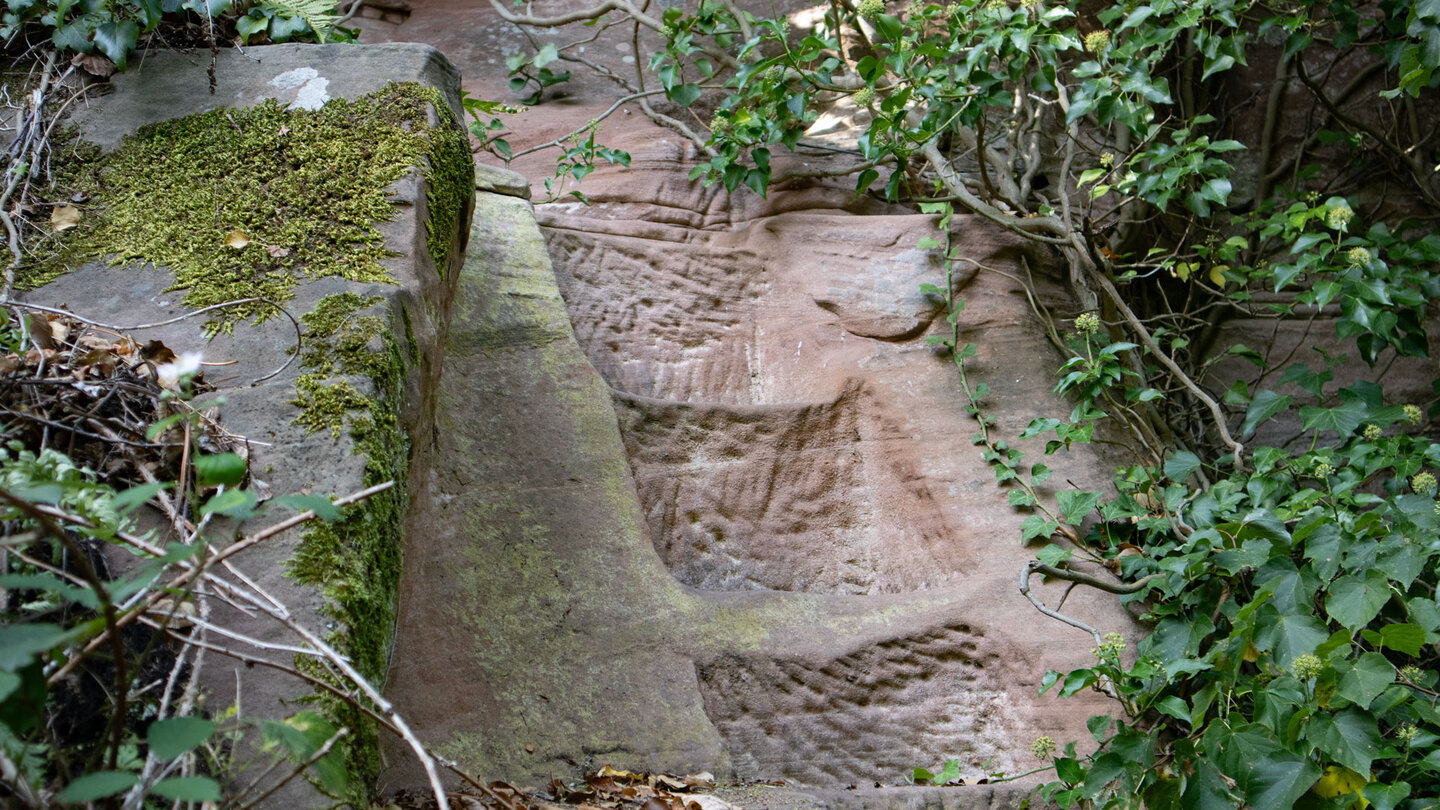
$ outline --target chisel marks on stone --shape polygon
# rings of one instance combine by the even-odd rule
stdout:
[[[1011,736],[1020,732],[1001,682],[994,656],[983,653],[983,637],[967,625],[959,624],[885,642],[828,661],[760,660],[729,657],[698,668],[707,713],[721,732],[741,779],[785,777],[805,785],[830,785],[863,782],[899,783],[916,765],[934,769],[943,759],[959,758],[963,776],[1014,767],[1006,752],[1017,747]]]

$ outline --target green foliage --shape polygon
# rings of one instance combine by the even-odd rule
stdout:
[[[103,634],[118,634],[116,603],[160,592],[177,601],[189,600],[188,589],[163,586],[210,553],[203,536],[187,544],[171,543],[160,553],[132,539],[131,513],[160,489],[152,485],[118,493],[53,449],[32,452],[15,443],[0,450],[0,520],[11,521],[7,553],[0,561],[0,592],[10,595],[0,606],[0,753],[16,768],[7,787],[16,797],[56,789],[55,799],[67,803],[89,802],[128,794],[189,801],[220,801],[224,795],[219,781],[194,769],[214,771],[225,766],[228,747],[244,727],[256,724],[227,715],[218,720],[195,714],[148,719],[174,708],[157,691],[137,689],[131,699],[102,708],[106,740],[88,740],[83,747],[64,750],[48,742],[50,725],[66,711],[63,694],[46,675],[97,655],[85,646]],[[282,722],[263,721],[263,738],[303,766],[336,731],[333,725],[313,713],[302,713]],[[83,552],[80,543],[112,544],[137,556],[135,564],[120,578],[104,580],[68,574],[45,561]],[[245,467],[235,455],[197,456],[197,487],[238,486]],[[315,778],[338,795],[349,788],[343,758],[333,753],[313,763]],[[147,657],[161,649],[151,644],[126,664],[130,680],[117,685],[127,693],[136,687]],[[72,535],[61,533],[55,521],[37,509],[60,510]],[[154,770],[147,761],[173,767]],[[108,738],[113,728],[121,729],[121,737]]]
[[[67,0],[6,0],[5,12],[0,18],[0,37],[9,42],[20,36],[33,40],[43,37],[61,53],[102,53],[124,71],[129,57],[141,44],[144,37],[167,23],[180,23],[193,16],[205,21],[212,38],[233,26],[243,43],[263,36],[276,43],[294,40],[326,42],[328,38],[354,42],[354,32],[337,28],[336,4],[322,0],[264,0],[257,4],[237,7],[233,0]]]
[[[1063,807],[1431,808],[1440,792],[1440,691],[1436,472],[1440,450],[1426,431],[1426,404],[1392,402],[1374,379],[1332,386],[1344,354],[1310,358],[1213,343],[1216,328],[1232,311],[1253,318],[1305,317],[1333,307],[1335,337],[1363,366],[1428,355],[1427,304],[1440,293],[1440,240],[1415,221],[1356,213],[1379,208],[1353,183],[1362,172],[1384,172],[1404,201],[1435,213],[1434,160],[1416,162],[1428,134],[1414,126],[1406,142],[1344,106],[1427,96],[1440,79],[1440,4],[1391,0],[1356,4],[1251,0],[1121,0],[1100,4],[988,0],[909,4],[902,13],[874,0],[832,9],[817,26],[796,34],[785,21],[757,19],[716,0],[702,0],[694,10],[666,9],[651,67],[671,103],[695,106],[707,87],[721,86],[694,179],[766,193],[781,149],[793,149],[822,109],[845,97],[861,111],[855,191],[877,189],[937,217],[940,236],[919,246],[940,251],[946,283],[921,289],[947,303],[947,327],[929,340],[950,353],[977,430],[973,439],[1022,519],[1022,540],[1052,541],[1036,554],[1051,575],[1070,577],[1069,561],[1085,557],[1120,573],[1117,589],[1150,630],[1128,658],[1119,636],[1096,633],[1096,663],[1043,680],[1065,697],[1096,688],[1117,700],[1117,715],[1092,719],[1093,753],[1036,744],[1055,772],[1040,796]],[[1055,390],[1074,404],[1068,418],[1037,417],[1020,436],[1055,454],[1102,436],[1128,446],[1139,461],[1092,491],[1045,491],[1050,468],[998,433],[983,404],[989,391],[965,367],[976,348],[960,340],[964,303],[954,295],[951,218],[965,210],[1062,254],[1085,307],[1068,336],[1051,333],[1064,353]],[[1275,143],[1242,143],[1214,110],[1260,40],[1283,44],[1276,75],[1291,76],[1332,118],[1275,171]],[[1316,66],[1332,59],[1373,60],[1382,85],[1363,100],[1332,96]],[[1259,375],[1213,395],[1220,363],[1234,358],[1254,364]],[[1262,177],[1237,177],[1231,165],[1242,150],[1256,151]],[[1347,172],[1308,162],[1327,149],[1347,162]],[[917,768],[914,779],[943,781],[944,775]],[[1256,199],[1236,204],[1241,179]]]
[[[509,85],[512,92],[523,94],[532,83],[536,86],[526,97],[524,103],[531,105],[539,103],[546,88],[568,81],[571,76],[570,71],[553,72],[548,66],[559,59],[556,44],[548,43],[532,56],[522,52],[510,55],[505,59],[511,77]]]

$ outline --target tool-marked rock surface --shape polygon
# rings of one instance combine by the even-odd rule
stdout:
[[[388,693],[426,741],[474,773],[532,782],[598,765],[679,772],[705,768],[731,778],[785,778],[816,786],[898,779],[904,769],[944,751],[1006,770],[1017,765],[1014,739],[1029,740],[1039,727],[1017,683],[1034,684],[1040,671],[1026,647],[968,619],[986,615],[984,590],[954,587],[857,597],[821,592],[693,590],[672,576],[651,542],[607,385],[579,349],[529,206],[522,201],[481,194],[447,342],[433,465],[418,486],[412,508],[398,640]],[[415,786],[420,777],[395,745],[383,788]]]
[[[1027,746],[1038,734],[1082,739],[1084,713],[1105,708],[1100,700],[1062,704],[1035,697],[1040,673],[1084,664],[1093,641],[1038,614],[1016,590],[1019,570],[1032,552],[1017,541],[1021,519],[975,449],[952,363],[924,339],[949,327],[919,285],[945,283],[936,256],[915,246],[934,229],[933,220],[855,198],[845,189],[811,185],[773,190],[769,201],[742,192],[724,209],[708,204],[709,190],[672,183],[671,171],[658,168],[598,173],[587,189],[594,206],[542,206],[539,210],[579,342],[614,390],[621,429],[651,541],[676,580],[707,592],[800,592],[842,595],[858,611],[882,593],[918,599],[963,593],[965,604],[919,632],[894,635],[872,647],[834,652],[819,661],[773,659],[699,666],[707,713],[722,735],[737,774],[757,778],[781,776],[809,786],[870,779],[895,784],[909,768],[956,756],[971,776],[988,767],[1013,772],[1033,764]],[[1045,302],[1062,313],[1072,308],[1044,253],[1029,251],[976,219],[956,217],[954,241],[966,258],[999,272],[960,272],[954,282],[969,302],[960,337],[979,346],[971,373],[992,387],[988,404],[1006,435],[1016,435],[1031,418],[1067,411],[1050,393],[1057,359],[1014,277],[1032,272]],[[1110,600],[1075,594],[1065,608],[1104,628],[1125,629],[1130,621]],[[1057,480],[1096,480],[1108,463],[1090,451],[1053,459]]]
[[[478,219],[447,352],[437,444],[443,458],[416,498],[397,653],[388,692],[426,740],[481,775],[534,783],[599,765],[680,772],[703,766],[723,778],[784,779],[811,792],[739,796],[739,806],[982,807],[1019,800],[1015,790],[827,792],[854,784],[901,784],[909,769],[959,757],[964,775],[1030,769],[1035,736],[1088,740],[1084,717],[1111,709],[1102,699],[1035,697],[1044,671],[1087,665],[1093,642],[1084,634],[1045,619],[1017,593],[1018,572],[1033,552],[1018,542],[1020,520],[974,447],[953,366],[925,342],[947,326],[920,283],[944,283],[936,256],[917,247],[934,220],[850,191],[848,182],[780,184],[766,198],[688,182],[696,150],[636,112],[607,118],[599,140],[631,152],[631,168],[600,168],[582,187],[594,204],[538,204],[536,230],[523,203]],[[973,261],[1019,277],[1033,270],[1041,295],[1063,314],[1073,309],[1047,255],[1010,241],[982,222],[956,217],[955,243],[969,260],[955,279],[969,300],[961,338],[979,344],[971,373],[991,386],[990,406],[1008,436],[1037,416],[1069,412],[1050,392],[1057,359],[1018,284],[1000,273],[974,273]],[[457,59],[472,95],[510,101],[503,60],[518,40],[483,0],[416,1],[403,23],[363,22],[368,40],[423,38]],[[516,152],[580,129],[617,97],[615,86],[582,70],[509,125]],[[1107,630],[1130,627],[1111,597],[1075,593],[1065,609]],[[1050,460],[1059,485],[1108,475],[1109,462],[1088,452]],[[627,34],[587,44],[586,57],[629,75],[635,59]],[[541,201],[554,156],[540,152],[515,162]],[[421,787],[420,778],[395,750],[384,787]],[[820,167],[830,152],[776,158],[776,166]],[[547,248],[554,270],[535,264]],[[1061,589],[1039,589],[1053,604]]]
[[[366,459],[347,430],[313,432],[298,423],[297,378],[306,371],[296,359],[296,326],[279,316],[257,326],[241,321],[231,333],[206,340],[206,316],[183,319],[185,291],[170,289],[176,279],[169,269],[148,265],[119,268],[89,262],[50,284],[22,295],[24,301],[67,308],[89,319],[120,326],[173,322],[134,333],[140,341],[159,340],[176,353],[204,351],[205,377],[225,400],[219,414],[223,428],[246,438],[253,487],[275,494],[346,495],[364,488],[372,475],[402,481],[401,488],[385,495],[402,510],[411,437],[429,437],[444,325],[468,226],[448,235],[451,268],[437,267],[429,248],[428,182],[423,166],[401,179],[391,191],[396,218],[377,226],[391,255],[383,262],[396,284],[358,284],[335,278],[299,279],[286,309],[299,318],[333,295],[347,293],[380,301],[356,311],[351,319],[375,318],[396,337],[395,354],[374,359],[396,374],[398,385],[387,397],[365,376],[331,377],[325,385],[349,383],[396,421],[400,452],[395,458]],[[96,100],[74,120],[85,138],[112,148],[140,126],[223,106],[249,106],[269,97],[291,102],[299,86],[285,78],[328,78],[328,97],[356,97],[379,90],[390,82],[415,82],[438,91],[458,110],[458,75],[438,50],[417,43],[367,47],[284,45],[218,52],[218,94],[207,94],[209,55],[150,54],[143,65],[114,78],[114,92]],[[330,586],[394,591],[393,581],[346,536],[335,551],[347,571],[363,570],[366,582],[297,583],[290,568],[306,532],[296,528],[232,557],[233,567],[282,603],[293,618],[348,652],[352,633],[389,638],[388,599],[373,619],[384,626],[349,627],[337,620],[336,604],[324,595]],[[313,689],[298,678],[261,666],[244,667],[212,650],[202,666],[203,709],[219,717],[239,699],[244,718],[282,719],[312,705]],[[212,633],[207,640],[259,658],[291,663],[297,638],[278,623],[253,609],[242,613],[212,599],[213,622],[275,648],[260,650]],[[399,523],[369,518],[372,502],[348,512],[357,518],[336,525],[374,530],[377,554],[394,560],[402,542]],[[268,807],[321,807],[333,802],[298,778],[270,797]],[[234,748],[238,772],[256,766],[244,743]],[[209,540],[225,545],[236,527],[212,525]],[[384,663],[356,661],[379,685]],[[252,531],[291,513],[282,510],[239,529]],[[468,224],[470,200],[466,195],[451,220]],[[375,755],[373,740],[360,739],[356,760]],[[228,224],[218,223],[214,239],[223,240]],[[99,208],[89,208],[85,216],[104,216]],[[377,351],[379,336],[364,351]]]

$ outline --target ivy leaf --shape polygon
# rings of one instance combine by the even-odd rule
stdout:
[[[1334,716],[1324,713],[1312,715],[1306,737],[1338,763],[1358,773],[1369,773],[1372,761],[1380,755],[1380,737],[1376,720],[1366,712],[1355,708],[1350,708]]]
[[[1058,545],[1052,543],[1047,545],[1039,550],[1036,554],[1036,558],[1042,563],[1049,566],[1054,567],[1067,560],[1071,559],[1073,553],[1071,549],[1064,548]]]
[[[1360,424],[1368,418],[1369,410],[1363,403],[1351,401],[1342,403],[1333,408],[1324,408],[1309,406],[1300,408],[1300,415],[1305,429],[1332,430],[1338,433],[1342,439],[1350,436]]]
[[[698,84],[689,83],[672,86],[667,92],[667,96],[672,100],[684,107],[689,107],[694,101],[700,97],[702,91]]]
[[[106,56],[110,58],[121,71],[125,69],[127,56],[135,47],[139,32],[139,25],[130,19],[118,22],[107,22],[100,25],[95,31],[94,42]]]
[[[1424,646],[1426,635],[1425,631],[1417,625],[1406,623],[1386,625],[1380,629],[1380,636],[1384,646],[1410,656],[1418,656]]]
[[[1374,652],[1366,652],[1356,663],[1353,669],[1342,675],[1336,693],[1363,708],[1368,707],[1394,680],[1394,669],[1381,654]]]
[[[1188,451],[1181,451],[1173,454],[1164,464],[1164,473],[1167,478],[1178,483],[1183,481],[1195,470],[1201,466],[1201,462],[1197,455]]]
[[[1248,438],[1255,431],[1259,424],[1267,420],[1288,408],[1294,399],[1289,395],[1282,395],[1270,390],[1265,390],[1257,393],[1251,401],[1241,428],[1242,438]]]
[[[1056,494],[1056,500],[1062,512],[1064,522],[1077,526],[1094,508],[1100,499],[1102,492],[1085,492],[1073,490],[1062,490]]]
[[[1367,784],[1363,790],[1363,797],[1369,801],[1374,810],[1392,810],[1411,794],[1411,785],[1405,782],[1399,782],[1393,785],[1374,783]]]
[[[1025,518],[1021,525],[1022,537],[1022,542],[1038,537],[1047,538],[1058,529],[1058,524],[1047,520],[1040,514],[1031,514]]]
[[[1369,570],[1362,575],[1358,573],[1346,574],[1330,586],[1325,607],[1328,616],[1353,632],[1357,632],[1375,618],[1391,595],[1387,578],[1381,571]]]
[[[1259,650],[1273,652],[1277,662],[1282,668],[1289,669],[1297,656],[1313,653],[1318,646],[1329,638],[1330,634],[1324,624],[1308,613],[1293,613],[1281,614],[1272,606],[1266,605],[1257,610],[1255,644]]]
[[[1218,757],[1225,772],[1238,783],[1253,810],[1292,810],[1299,798],[1307,792],[1320,776],[1321,772],[1318,766],[1309,760],[1282,748],[1273,739],[1270,730],[1255,726],[1246,726],[1239,729],[1219,746]]]

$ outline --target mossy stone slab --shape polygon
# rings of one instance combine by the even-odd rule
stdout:
[[[269,98],[297,108],[311,109],[331,98],[357,98],[394,82],[414,81],[429,87],[445,88],[455,120],[464,120],[458,97],[459,73],[446,57],[433,47],[417,43],[391,43],[359,46],[347,44],[284,44],[218,51],[214,64],[215,92],[210,93],[210,52],[155,52],[135,60],[127,72],[113,76],[114,96],[78,109],[72,118],[89,140],[108,150],[118,146],[122,138],[143,126],[221,107],[249,107]]]
[[[207,369],[206,378],[220,388],[222,425],[250,440],[251,473],[275,494],[346,495],[378,480],[396,480],[397,488],[355,510],[333,532],[289,531],[236,557],[239,569],[286,605],[296,619],[327,636],[378,684],[383,683],[393,631],[394,591],[398,584],[401,526],[413,466],[426,462],[413,437],[431,435],[436,381],[442,364],[441,346],[473,204],[472,164],[460,123],[458,73],[439,52],[425,45],[394,44],[378,46],[283,45],[221,52],[216,65],[217,93],[209,94],[209,55],[153,54],[115,79],[115,91],[93,101],[70,120],[83,139],[113,150],[139,128],[221,108],[249,108],[270,98],[299,110],[332,99],[356,99],[403,82],[441,106],[430,108],[428,126],[451,133],[448,142],[459,154],[428,155],[383,191],[393,208],[392,220],[374,223],[383,240],[382,269],[389,279],[360,282],[297,273],[287,309],[299,320],[328,300],[361,301],[342,331],[368,328],[372,340],[329,334],[311,324],[306,355],[329,339],[346,349],[307,363],[303,356],[263,382],[251,384],[291,361],[296,345],[295,326],[280,316],[256,325],[242,319],[210,341],[204,316],[134,333],[139,340],[160,340],[177,353],[203,350],[206,360],[228,364]],[[67,307],[84,317],[119,326],[165,321],[185,312],[186,290],[172,290],[175,276],[168,268],[142,262],[121,268],[93,260],[22,296],[30,302]],[[262,667],[245,667],[212,652],[204,668],[205,710],[219,714],[240,697],[244,717],[278,719],[308,708],[334,712],[302,680]],[[363,805],[378,767],[377,739],[352,717],[334,716],[356,732],[345,750],[352,776],[351,802]],[[308,414],[298,404],[297,380],[304,374],[324,376],[308,390],[352,390],[366,405],[340,414]],[[218,622],[270,643],[295,644],[295,639],[276,623],[214,605]],[[334,802],[298,778],[267,800],[270,807],[327,807]],[[459,177],[459,194],[434,195],[442,164]],[[242,743],[235,764],[243,782],[253,778],[255,762]],[[297,553],[308,548],[309,575],[296,579]],[[94,199],[85,210],[86,217],[104,217],[104,199]],[[217,526],[210,539],[223,545],[234,527]],[[289,652],[246,650],[290,663]],[[332,554],[328,568],[315,561]],[[313,426],[335,424],[339,432]]]

